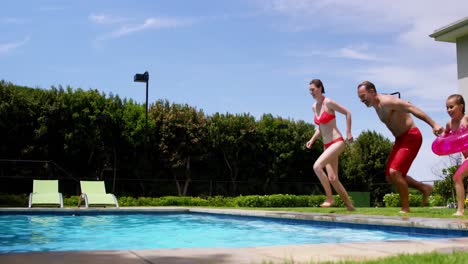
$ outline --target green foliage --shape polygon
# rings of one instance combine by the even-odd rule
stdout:
[[[345,261],[340,264],[396,264],[394,263],[403,264],[412,264],[416,263],[433,264],[446,264],[465,263],[468,256],[468,253],[464,252],[452,252],[448,253],[440,252],[429,252],[431,253],[409,254],[402,254],[395,256],[380,258],[376,260],[360,261]]]
[[[123,207],[142,206],[200,206],[223,207],[268,207],[272,208],[289,207],[317,207],[326,200],[324,195],[285,195],[280,194],[276,195],[253,195],[233,197],[225,197],[221,196],[207,197],[174,196],[152,197],[140,197],[136,198],[127,196],[118,197],[119,205]],[[28,197],[25,195],[16,195],[0,194],[0,205],[6,207],[26,207],[28,202]],[[64,197],[64,206],[69,207],[77,207],[80,196],[71,196],[69,197]],[[334,207],[342,207],[345,205],[338,195],[334,196],[335,202]]]
[[[456,202],[453,178],[453,176],[458,167],[459,166],[452,166],[442,169],[442,180],[436,181],[434,184],[433,192],[440,195],[443,199],[445,204],[449,203],[450,202]],[[465,186],[466,186],[468,182],[468,178],[465,178],[464,181]]]
[[[398,193],[389,193],[384,196],[383,200],[384,200],[385,207],[400,207],[401,205],[400,197]],[[435,194],[436,195],[431,195],[429,198],[429,206],[444,206],[445,204],[443,197],[441,195]],[[414,194],[410,193],[409,196],[410,207],[420,207],[422,203],[422,195],[418,194]]]
[[[140,205],[138,201],[139,199],[132,197],[128,197],[124,196],[122,197],[118,197],[118,200],[119,206],[127,207],[138,206]],[[145,201],[149,203],[144,205],[146,206],[153,206],[153,204],[152,200],[150,201],[149,202],[148,199]]]
[[[237,181],[245,169],[253,166],[254,155],[257,145],[256,143],[257,139],[256,125],[255,118],[249,114],[235,115],[229,113],[225,114],[216,113],[208,119],[208,142],[213,149],[212,157],[221,161],[214,168],[222,173],[227,173],[226,177],[231,181],[231,187],[230,194],[234,196],[237,192]],[[228,170],[223,170],[224,167]]]
[[[185,104],[170,103],[166,100],[158,100],[149,106],[148,127],[145,118],[145,105],[93,90],[73,89],[69,87],[52,87],[48,89],[34,89],[0,81],[0,137],[5,139],[0,146],[0,157],[19,160],[52,160],[64,170],[43,170],[41,177],[75,179],[75,182],[60,183],[66,186],[64,195],[76,195],[76,180],[89,179],[105,180],[110,190],[118,196],[123,194],[133,196],[171,196],[223,195],[228,196],[243,195],[293,194],[297,195],[323,193],[311,166],[324,149],[319,142],[309,150],[305,149],[305,144],[314,133],[315,127],[308,123],[265,114],[258,121],[250,114],[215,114],[207,117],[203,111]],[[389,185],[384,182],[383,172],[391,143],[381,135],[368,131],[361,134],[340,158],[340,179],[349,191],[371,191],[371,202],[381,201],[384,193],[388,193]],[[39,176],[34,172],[28,172],[30,178]],[[24,188],[13,193],[27,192]],[[23,185],[17,183],[18,190]]]
[[[79,196],[72,196],[68,197],[63,197],[63,205],[66,207],[74,207],[78,205],[79,201]]]
[[[235,198],[233,197],[213,196],[215,197],[208,197],[204,198],[208,201],[209,206],[220,207],[235,207]]]
[[[195,161],[203,159],[203,155],[207,155],[207,151],[205,142],[207,139],[207,119],[202,110],[198,110],[188,105],[171,104],[167,101],[158,101],[151,109],[152,118],[156,121],[159,137],[159,142],[155,145],[158,149],[159,157],[163,162],[164,167],[172,172],[176,184],[179,197],[187,195],[189,185],[192,180],[192,165]],[[183,186],[180,185],[183,181]]]
[[[385,204],[385,207],[400,207],[401,205],[400,197],[398,193],[390,193],[385,195],[383,199]],[[411,207],[414,207],[421,206],[422,198],[422,196],[409,193],[409,202]]]
[[[301,195],[298,196],[294,195],[262,195],[264,196],[256,195],[251,195],[247,196],[240,196],[235,198],[234,202],[235,206],[242,207],[317,207],[326,200],[324,195],[309,195],[311,196]],[[334,196],[335,202],[334,207],[341,207],[345,205],[338,195]]]
[[[429,196],[429,206],[444,206],[446,205],[446,201],[445,200],[442,196],[438,194],[434,194],[434,195]]]
[[[383,196],[390,191],[391,186],[386,183],[385,176],[385,169],[387,160],[392,148],[392,143],[381,135],[372,131],[364,131],[359,136],[352,144],[347,146],[344,153],[340,157],[340,176],[345,186],[354,186],[361,191],[369,191],[372,206],[380,206]]]
[[[0,207],[26,207],[28,206],[28,202],[29,196],[25,194],[18,195],[6,194],[0,194]]]

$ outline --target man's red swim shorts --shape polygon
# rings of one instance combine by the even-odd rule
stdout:
[[[388,159],[387,164],[386,171],[386,175],[389,176],[391,168],[399,172],[405,177],[407,174],[412,163],[416,157],[420,148],[422,144],[422,136],[418,128],[414,127],[409,130],[404,134],[397,137],[391,153]]]

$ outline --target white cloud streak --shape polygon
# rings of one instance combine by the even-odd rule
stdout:
[[[193,24],[193,21],[188,19],[171,18],[161,17],[152,17],[144,20],[144,22],[140,24],[126,24],[121,26],[117,29],[103,36],[98,38],[99,40],[120,38],[131,34],[144,31],[153,30],[173,28],[184,27]],[[113,24],[121,22],[125,20],[125,19],[118,18],[106,15],[91,15],[87,18],[94,23],[99,24]]]
[[[339,48],[341,49],[331,50],[322,50],[302,51],[291,51],[286,54],[294,57],[310,57],[319,56],[331,58],[340,58],[356,60],[371,61],[376,61],[383,60],[375,55],[368,51],[361,48],[349,47]]]
[[[415,0],[411,1],[397,0],[382,0],[378,1],[358,0],[351,1],[343,0],[274,0],[270,2],[261,1],[263,8],[273,13],[285,17],[292,31],[303,30],[312,30],[318,27],[330,27],[333,31],[356,32],[364,32],[386,33],[399,32],[399,41],[417,47],[427,47],[431,40],[428,36],[436,29],[453,22],[466,16],[466,10],[468,10],[468,0],[453,0],[448,2],[437,0]]]
[[[378,59],[375,56],[368,54],[362,52],[355,49],[349,48],[342,48],[338,50],[337,57],[347,58],[352,59],[368,61],[374,61]]]
[[[7,17],[7,18],[0,19],[0,23],[4,24],[8,24],[17,25],[25,24],[25,20],[20,18]]]
[[[5,43],[0,43],[0,55],[5,55],[10,53],[14,50],[17,49],[22,46],[29,42],[30,38],[28,37],[23,40],[24,41]]]
[[[109,25],[119,23],[125,21],[125,19],[124,18],[116,17],[111,15],[101,14],[92,14],[88,16],[89,21],[96,24]]]
[[[456,78],[457,68],[456,64],[450,64],[448,65],[440,65],[419,67],[393,66],[376,66],[359,70],[357,75],[358,77],[357,81],[370,80],[375,83],[379,92],[384,92],[398,91],[403,92],[408,96],[418,97],[422,99],[434,100],[440,111],[440,98],[445,98],[447,94],[455,92],[457,87],[457,83]],[[432,106],[426,101],[427,107],[429,108]]]
[[[282,18],[282,24],[286,25],[294,32],[300,29],[306,31],[328,30],[338,34],[364,34],[368,40],[375,34],[375,42],[368,42],[370,50],[357,47],[352,43],[342,44],[344,47],[329,51],[314,52],[323,56],[368,61],[364,67],[358,63],[347,65],[345,71],[354,74],[355,81],[371,80],[379,87],[402,92],[430,108],[434,105],[440,108],[440,99],[457,90],[457,68],[455,62],[455,45],[450,45],[446,43],[435,42],[429,35],[438,29],[465,17],[468,9],[468,1],[464,0],[443,1],[437,0],[415,0],[411,1],[395,0],[382,0],[378,1],[356,0],[352,1],[342,0],[274,0],[269,2],[258,1],[263,5],[263,9]],[[381,40],[383,35],[388,39],[384,44]]]

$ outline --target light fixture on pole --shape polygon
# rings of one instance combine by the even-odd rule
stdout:
[[[145,119],[146,117],[146,130],[148,126],[148,91],[149,75],[148,71],[146,71],[142,74],[135,74],[134,78],[134,82],[145,82],[146,84],[146,101],[145,105],[146,113]]]

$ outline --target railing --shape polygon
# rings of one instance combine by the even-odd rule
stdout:
[[[79,181],[83,179],[76,177],[55,162],[50,160],[18,160],[0,159],[0,193],[29,193],[32,189],[32,179],[59,179],[60,189],[64,195],[76,195],[80,193]],[[193,196],[214,196],[219,195],[223,196],[256,194],[260,195],[264,194],[287,193],[300,195],[307,194],[323,194],[323,189],[320,183],[311,175],[310,180],[304,181],[304,179],[279,181],[264,183],[253,180],[247,180],[233,181],[218,179],[191,179],[187,191],[186,195]],[[101,173],[100,180],[104,180],[108,191],[118,195],[139,196],[156,196],[178,195],[180,190],[178,190],[176,181],[173,179],[156,175],[148,177],[127,177],[132,173],[125,171],[119,173],[119,177],[114,179],[114,173]],[[366,192],[380,186],[394,188],[388,182],[380,182],[364,188],[362,184],[354,183],[343,183],[348,192]],[[184,186],[184,180],[179,180],[179,187]]]
[[[79,179],[75,177],[65,169],[52,160],[24,160],[0,159],[0,193],[29,193],[32,189],[32,179],[59,179],[64,189],[72,193],[76,193],[76,183],[79,183]]]

